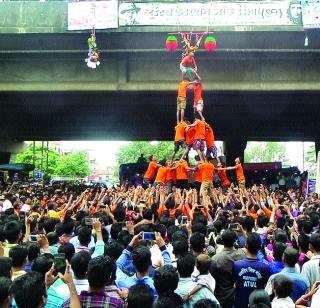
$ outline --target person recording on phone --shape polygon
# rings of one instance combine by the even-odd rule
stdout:
[[[148,276],[149,267],[152,265],[150,248],[146,247],[139,243],[141,239],[145,239],[147,238],[151,239],[150,234],[148,234],[145,238],[143,232],[133,237],[126,249],[124,249],[121,255],[117,261],[116,284],[118,288],[129,288],[137,284],[144,284],[149,286],[153,291],[153,296],[156,297],[156,291],[154,286],[153,279]],[[155,241],[159,247],[161,251],[164,261],[164,265],[172,265],[170,256],[168,252],[163,239],[159,233],[155,231],[154,235]],[[130,261],[132,258],[132,262],[136,270],[136,274],[130,277],[123,272],[123,270]]]

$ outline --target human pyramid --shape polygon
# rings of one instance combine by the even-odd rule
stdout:
[[[171,160],[163,161],[158,164],[155,156],[151,157],[149,165],[144,177],[144,184],[147,186],[153,183],[154,186],[167,186],[167,191],[171,192],[173,186],[182,189],[190,189],[188,172],[194,172],[195,178],[194,186],[201,194],[205,193],[211,196],[213,189],[213,182],[216,168],[220,180],[222,188],[228,188],[231,184],[227,176],[226,170],[235,170],[239,187],[245,188],[245,179],[241,163],[238,156],[235,160],[235,166],[229,167],[223,167],[217,154],[217,148],[215,145],[215,137],[212,127],[206,122],[203,114],[202,81],[199,75],[195,57],[195,53],[199,47],[202,39],[205,33],[200,36],[195,45],[192,45],[190,37],[186,34],[182,33],[183,52],[180,64],[180,69],[182,73],[182,81],[178,84],[177,107],[177,123],[175,127],[174,150]],[[193,102],[194,120],[192,124],[185,117],[185,113],[187,106],[187,94],[188,90],[193,90],[194,94],[194,104]],[[199,154],[196,156],[197,166],[191,168],[188,164],[188,154],[192,148]],[[181,147],[183,149],[183,153],[180,159],[175,159],[176,155]],[[217,162],[217,169],[213,163],[215,159]]]

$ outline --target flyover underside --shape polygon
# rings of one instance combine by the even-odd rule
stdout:
[[[85,66],[87,34],[73,34],[59,35],[32,35],[0,36],[0,67],[0,139],[37,140],[87,140],[91,139],[136,140],[172,140],[175,123],[177,85],[181,77],[178,66],[181,56],[180,52],[170,53],[164,50],[165,33],[146,33],[98,34],[99,47],[103,50],[100,66],[93,71]],[[197,61],[204,88],[205,117],[215,128],[217,140],[240,139],[248,140],[318,140],[320,135],[319,115],[320,75],[320,34],[311,33],[309,40],[313,45],[303,48],[304,33],[253,33],[247,33],[217,34],[219,47],[215,53],[197,52]],[[192,118],[192,95],[190,95],[187,114]]]
[[[1,125],[0,139],[42,140],[173,140],[173,128],[175,124],[176,98],[176,92],[147,92],[133,93],[109,92],[84,92],[72,93],[68,92],[16,93],[0,92]],[[319,93],[293,92],[210,92],[204,94],[206,120],[214,126],[217,139],[222,140],[240,138],[247,140],[315,140],[319,134]],[[192,102],[188,102],[187,115],[192,118]]]

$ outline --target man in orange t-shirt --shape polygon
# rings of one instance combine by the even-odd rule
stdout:
[[[226,171],[226,170],[221,167],[223,167],[220,161],[217,165],[218,176],[219,176],[223,192],[226,192],[229,187],[230,187],[231,183],[227,176]]]
[[[153,186],[155,186],[159,185],[161,187],[165,186],[167,177],[168,169],[168,161],[163,160],[163,161],[160,162],[161,166],[158,170],[157,173]]]
[[[172,165],[171,166],[169,162],[168,166],[169,166],[166,179],[167,187],[167,193],[171,193],[172,192],[172,188],[176,183],[176,171],[175,169],[171,169]]]
[[[236,165],[231,167],[224,168],[224,169],[229,170],[235,170],[239,188],[241,188],[245,189],[245,178],[243,170],[240,159],[238,156],[235,160]]]
[[[174,159],[177,152],[179,151],[180,147],[184,148],[185,146],[185,130],[187,127],[187,123],[184,121],[180,122],[175,126],[175,130],[174,147],[174,152],[171,161],[172,163]]]
[[[200,191],[200,196],[207,195],[211,197],[213,197],[213,189],[214,191],[213,182],[215,172],[214,171],[213,158],[209,156],[206,161],[199,165],[199,169],[202,173],[202,181]]]
[[[189,189],[188,176],[188,168],[189,170],[188,164],[186,160],[181,159],[180,161],[176,162],[172,168],[171,167],[172,171],[174,168],[176,171],[176,187],[182,189]]]
[[[143,181],[146,186],[150,186],[148,185],[151,184],[156,175],[157,171],[158,168],[162,166],[161,165],[157,163],[157,160],[155,155],[152,155],[150,158],[150,163],[149,163],[147,171],[145,172]]]
[[[190,125],[187,126],[192,127],[196,128],[195,129],[195,134],[194,138],[193,149],[197,151],[197,153],[202,161],[205,161],[205,157],[204,152],[203,154],[205,143],[204,145],[205,137],[205,131],[206,123],[205,121],[200,119],[200,116],[196,114],[196,117],[194,123]]]
[[[197,160],[197,165],[198,169],[195,169],[194,172],[194,186],[198,193],[200,192],[201,185],[202,181],[202,170],[199,168],[202,163],[200,160],[200,159],[197,155],[195,158],[196,162]]]
[[[185,129],[186,141],[186,145],[185,150],[181,158],[182,159],[187,159],[189,151],[190,151],[193,145],[195,138],[194,140],[196,129],[195,131],[195,127],[192,127],[188,126],[190,124],[191,123],[187,121],[187,125],[188,124],[186,128]]]

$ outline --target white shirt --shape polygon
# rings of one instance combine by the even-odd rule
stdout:
[[[317,308],[319,307],[320,299],[320,289],[318,289],[318,291],[313,295],[310,308]]]
[[[295,308],[295,305],[293,301],[290,297],[283,298],[279,298],[275,297],[271,304],[271,307],[274,308]]]

